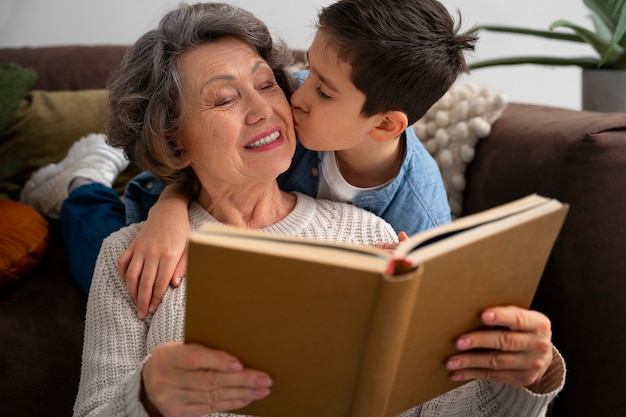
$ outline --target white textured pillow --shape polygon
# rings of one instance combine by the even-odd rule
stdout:
[[[480,88],[473,84],[469,83],[462,85],[453,85],[443,97],[430,108],[426,115],[412,126],[418,137],[435,160],[440,168],[447,193],[453,219],[459,217],[462,211],[463,199],[463,192],[466,186],[465,171],[468,164],[474,158],[475,146],[480,139],[489,135],[492,125],[500,116],[506,107],[508,102],[507,97],[501,93],[494,93],[490,88]]]

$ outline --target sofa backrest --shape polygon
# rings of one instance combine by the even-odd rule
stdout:
[[[129,46],[125,45],[70,45],[66,46],[34,47],[10,48],[0,48],[0,62],[12,62],[25,67],[33,68],[39,76],[32,89],[55,91],[56,90],[76,90],[105,88],[108,75],[113,68],[118,65]]]

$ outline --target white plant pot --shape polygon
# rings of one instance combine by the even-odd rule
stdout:
[[[598,70],[594,70],[584,69],[582,73],[582,109],[586,110],[602,112],[626,112],[626,70],[608,70],[604,69]]]

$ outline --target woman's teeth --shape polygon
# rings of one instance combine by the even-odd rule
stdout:
[[[246,146],[246,148],[251,149],[257,148],[271,143],[277,140],[280,135],[281,134],[277,131],[276,131],[271,134],[265,137]]]

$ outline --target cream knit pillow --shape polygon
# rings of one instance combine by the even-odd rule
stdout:
[[[426,115],[412,126],[418,137],[435,160],[440,168],[447,193],[453,219],[461,215],[463,202],[463,192],[466,186],[465,175],[466,167],[474,157],[474,149],[479,139],[483,138],[489,135],[493,123],[500,117],[508,102],[507,97],[501,93],[496,93],[488,88],[480,88],[473,84],[469,83],[462,85],[453,85],[445,95],[429,109]]]

